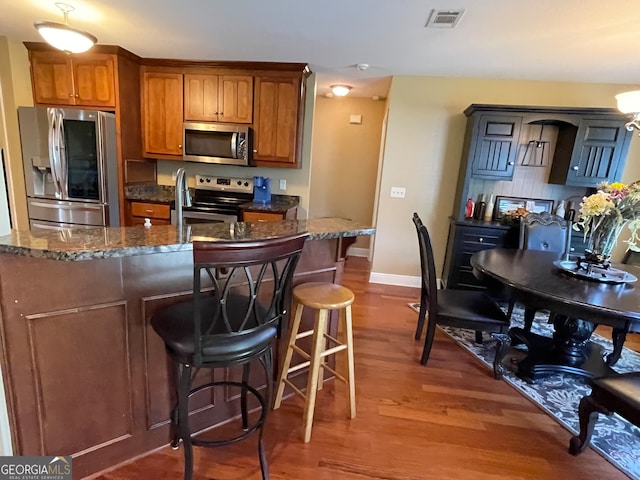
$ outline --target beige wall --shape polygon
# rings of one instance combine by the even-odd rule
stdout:
[[[376,101],[366,98],[334,98],[318,97],[314,122],[312,159],[313,163],[310,190],[310,217],[337,216],[368,224],[372,221],[381,130],[385,106],[384,102]],[[369,248],[370,237],[359,237],[354,247],[359,248]],[[350,124],[350,115],[361,115],[362,124]]]
[[[448,231],[448,218],[451,213],[460,162],[466,118],[461,112],[472,103],[553,106],[600,107],[615,107],[614,95],[620,92],[639,88],[634,85],[565,83],[559,82],[421,77],[406,77],[394,77],[391,88],[384,160],[382,168],[372,272],[382,274],[394,274],[408,276],[420,276],[420,271],[416,235],[410,216],[415,211],[419,213],[432,235],[438,275],[442,268]],[[640,178],[640,140],[634,135],[622,180],[628,182]],[[405,199],[389,198],[389,191],[392,186],[406,187]],[[625,247],[620,241],[614,259],[619,259]]]
[[[28,218],[26,206],[26,199],[17,114],[17,106],[33,106],[30,72],[27,50],[21,42],[0,36],[0,143],[5,149],[5,157],[10,194],[9,198],[14,228],[23,228],[28,229]]]

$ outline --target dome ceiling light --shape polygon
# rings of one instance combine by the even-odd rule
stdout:
[[[55,4],[63,13],[64,17],[64,24],[46,21],[39,21],[34,23],[35,27],[46,42],[55,48],[70,53],[81,53],[87,51],[97,42],[97,38],[89,33],[72,28],[68,23],[68,13],[74,10],[73,6],[59,2]]]
[[[345,96],[349,93],[352,88],[351,86],[345,85],[331,85],[331,90],[335,96],[336,96],[340,97]]]

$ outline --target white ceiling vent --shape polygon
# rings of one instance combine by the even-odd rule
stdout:
[[[433,10],[430,17],[425,26],[428,28],[454,28],[458,23],[460,19],[465,11],[463,8],[458,10]]]

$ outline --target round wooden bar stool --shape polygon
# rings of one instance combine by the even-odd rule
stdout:
[[[346,383],[348,388],[347,405],[350,419],[356,416],[355,394],[353,340],[351,306],[355,298],[353,292],[345,287],[330,283],[312,282],[296,286],[293,291],[293,299],[297,306],[289,334],[288,346],[278,382],[278,388],[273,409],[279,408],[286,384],[290,386],[296,394],[305,399],[303,422],[303,438],[305,443],[310,441],[317,391],[322,389],[324,368],[328,370],[339,379]],[[330,310],[339,310],[339,322],[344,329],[345,339],[343,343],[327,333],[327,324]],[[347,366],[347,378],[326,364],[325,357],[346,350]],[[289,374],[309,366],[306,394],[296,387],[288,378]],[[314,329],[299,332],[304,307],[316,309]],[[305,351],[297,345],[295,341],[312,335],[311,354]],[[291,367],[291,362],[294,351],[306,360]]]

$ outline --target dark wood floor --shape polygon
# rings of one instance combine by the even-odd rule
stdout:
[[[418,362],[422,344],[413,340],[416,315],[405,303],[417,300],[417,289],[368,284],[368,263],[362,258],[349,258],[343,283],[355,291],[354,318],[357,401],[357,418],[346,419],[345,389],[332,381],[319,393],[311,442],[305,445],[301,440],[302,401],[294,397],[284,400],[282,408],[270,414],[265,437],[272,479],[329,480],[380,480],[471,479],[475,480],[576,479],[624,480],[628,478],[590,448],[577,458],[566,453],[571,434],[505,382],[493,380],[489,370],[440,332],[436,337],[428,367],[421,367]],[[211,449],[196,449],[195,479],[235,480],[260,478],[254,439],[230,447]],[[165,448],[99,476],[99,480],[182,479],[182,451]],[[640,351],[639,336],[634,335],[627,344]]]

